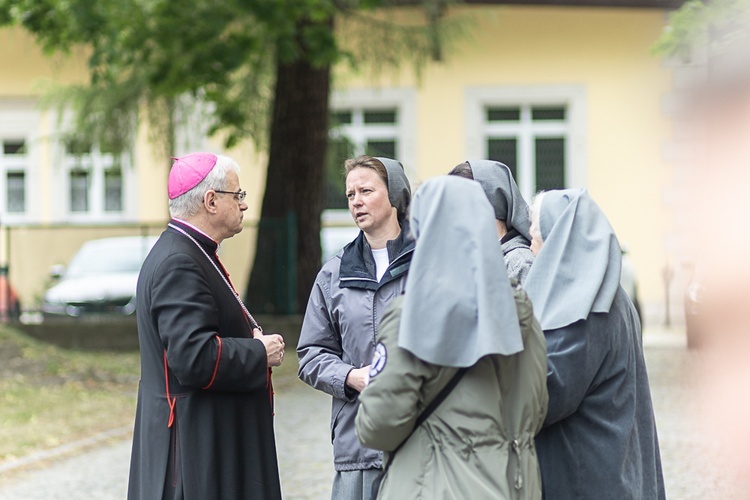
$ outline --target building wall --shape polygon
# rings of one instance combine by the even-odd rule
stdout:
[[[20,215],[5,213],[5,193],[0,194],[0,226],[4,226],[0,232],[0,265],[9,265],[10,281],[19,293],[24,307],[31,308],[38,306],[48,280],[51,265],[67,263],[83,242],[95,238],[146,233],[159,234],[169,218],[166,189],[170,160],[150,138],[147,123],[141,124],[132,156],[124,175],[127,179],[124,197],[128,208],[123,213],[111,215],[69,214],[66,207],[68,193],[65,184],[64,153],[58,138],[62,128],[56,110],[43,108],[39,103],[40,97],[53,86],[87,82],[87,57],[84,50],[75,50],[69,55],[45,56],[29,34],[20,28],[0,28],[0,67],[13,68],[0,76],[0,140],[4,132],[13,136],[21,120],[32,131],[22,134],[29,147],[25,214]],[[249,193],[244,231],[222,245],[221,256],[238,290],[244,293],[254,252],[255,232],[265,180],[265,159],[248,141],[228,152],[222,147],[221,138],[207,138],[198,130],[181,137],[179,150],[170,154],[179,155],[198,149],[227,154],[237,159],[241,167],[240,182]]]
[[[573,160],[581,171],[570,187],[586,187],[608,215],[621,241],[627,244],[638,273],[642,296],[655,311],[662,294],[661,270],[668,258],[664,250],[664,234],[671,220],[662,195],[672,173],[661,157],[661,148],[668,135],[668,124],[661,112],[661,98],[670,86],[670,73],[649,50],[665,25],[665,14],[661,10],[545,7],[489,7],[471,6],[453,10],[451,16],[470,20],[471,34],[446,55],[445,62],[429,64],[418,81],[407,68],[397,74],[385,71],[376,80],[371,73],[355,74],[341,69],[336,80],[344,89],[391,88],[415,89],[415,137],[414,152],[407,168],[416,173],[417,181],[445,173],[457,163],[483,153],[471,144],[478,133],[477,124],[467,122],[467,103],[480,93],[517,92],[522,100],[525,94],[568,87],[582,93],[583,134],[571,144]]]
[[[405,110],[398,128],[401,158],[414,182],[447,172],[454,165],[470,157],[483,157],[476,107],[486,95],[507,99],[538,99],[559,94],[575,109],[576,126],[568,144],[569,168],[574,171],[567,185],[587,187],[609,217],[622,242],[627,243],[636,268],[643,298],[655,312],[662,295],[661,271],[668,259],[663,239],[671,220],[662,195],[672,173],[661,159],[661,148],[668,135],[667,123],[661,113],[661,97],[669,89],[670,73],[648,50],[666,24],[663,10],[503,6],[465,6],[452,9],[448,15],[463,20],[468,35],[446,52],[444,62],[428,64],[418,80],[408,66],[396,72],[375,68],[357,75],[344,66],[337,68],[332,107],[389,102]],[[71,56],[45,58],[29,36],[19,29],[0,29],[0,65],[15,68],[0,78],[0,100],[33,99],[41,93],[41,81],[85,82],[85,52],[76,50]],[[166,181],[169,163],[148,139],[148,130],[144,124],[139,132],[133,162],[135,208],[129,224],[157,225],[167,222]],[[241,184],[248,192],[247,230],[223,245],[224,259],[238,289],[244,290],[254,247],[254,221],[258,219],[265,178],[265,159],[248,143],[228,153],[241,161]],[[59,161],[51,141],[41,140],[36,158],[39,168],[33,178],[40,223],[67,222],[56,218],[54,200],[59,194],[54,180]],[[19,250],[27,261],[41,263],[11,269],[11,278],[27,303],[40,295],[50,259],[44,247]],[[177,154],[199,149],[222,152],[220,141],[199,137],[191,143],[183,143]],[[52,113],[40,110],[39,135],[48,138],[55,132],[56,122]],[[82,230],[73,244],[53,260],[65,261],[89,232]],[[415,21],[415,14],[404,11],[405,21]]]

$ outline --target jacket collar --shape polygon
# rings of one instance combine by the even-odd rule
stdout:
[[[210,254],[215,254],[218,249],[219,244],[202,231],[190,224],[182,220],[173,218],[170,222],[170,224],[183,230],[191,236]],[[168,230],[175,232],[180,232],[170,227]]]
[[[523,235],[519,232],[514,229],[510,229],[512,230],[506,234],[506,236],[501,239],[501,247],[504,254],[508,254],[509,252],[518,248],[523,248],[530,249],[530,243],[528,239]]]
[[[371,248],[361,230],[356,239],[345,247],[342,254],[339,274],[340,278],[339,287],[344,288],[360,288],[376,290],[381,286],[396,279],[408,271],[415,244],[408,227],[408,222],[404,221],[399,235],[396,239],[388,241],[386,245],[388,252],[390,264],[388,269],[379,283],[375,276],[375,264]]]

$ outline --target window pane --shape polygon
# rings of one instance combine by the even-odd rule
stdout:
[[[7,211],[13,213],[21,213],[25,212],[25,172],[9,172],[7,175]]]
[[[352,157],[354,153],[354,148],[350,141],[345,137],[342,137],[329,140],[326,159],[326,169],[324,183],[324,209],[346,209],[348,205],[345,193],[344,168],[344,163],[346,159]]]
[[[392,140],[368,140],[366,144],[366,155],[396,159],[396,139]]]
[[[120,169],[112,169],[106,171],[104,176],[105,186],[105,211],[113,211],[115,212],[122,211],[122,173]]]
[[[6,155],[21,155],[26,154],[25,141],[23,140],[7,140],[3,142],[3,153]]]
[[[565,188],[565,138],[536,138],[535,143],[536,165],[536,191]]]
[[[348,110],[346,111],[336,111],[331,114],[331,121],[330,126],[334,127],[339,125],[348,124],[352,124],[352,112]]]
[[[514,178],[517,179],[517,138],[494,138],[487,141],[487,158],[492,160],[501,162],[508,166]]]
[[[486,109],[487,115],[487,121],[491,122],[500,121],[520,121],[520,108],[516,107],[490,107]]]
[[[397,124],[397,113],[395,109],[391,109],[389,110],[364,110],[364,124]]]
[[[566,111],[565,107],[533,107],[532,110],[532,120],[537,121],[564,121],[566,118]]]
[[[70,212],[84,212],[88,211],[89,174],[85,171],[70,171]]]

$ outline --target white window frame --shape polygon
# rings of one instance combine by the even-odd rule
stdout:
[[[0,149],[5,141],[23,141],[27,152],[23,155],[7,156],[0,154],[0,217],[0,225],[18,225],[39,222],[41,215],[39,211],[41,193],[39,193],[40,135],[41,114],[36,108],[34,99],[0,99]],[[25,210],[21,212],[7,212],[7,176],[8,172],[24,172],[25,194]]]
[[[92,152],[82,155],[80,159],[66,152],[63,161],[63,168],[66,173],[66,180],[65,201],[69,218],[74,222],[88,222],[92,220],[101,221],[121,221],[127,213],[128,203],[126,182],[127,172],[130,168],[129,154],[123,153],[120,159],[120,164],[122,179],[122,209],[118,211],[105,211],[105,172],[113,168],[116,162],[114,155],[101,153],[98,146],[92,146]],[[81,168],[89,173],[88,210],[84,212],[75,212],[71,210],[70,196],[71,192],[70,173]]]
[[[412,184],[416,179],[416,90],[409,88],[366,88],[358,89],[337,90],[332,93],[330,107],[331,112],[344,111],[352,111],[352,123],[341,125],[338,129],[340,134],[345,136],[351,140],[355,148],[355,154],[364,154],[364,148],[367,140],[396,138],[396,157],[404,166],[405,171]],[[363,124],[363,110],[389,110],[395,108],[397,115],[396,124]]]
[[[119,158],[122,177],[122,211],[105,211],[105,171],[115,165],[115,156],[108,153],[101,153],[98,145],[93,144],[90,152],[78,157],[68,153],[67,145],[61,134],[57,134],[52,161],[56,164],[53,186],[57,186],[53,192],[54,204],[52,214],[53,222],[77,224],[101,224],[132,222],[137,220],[137,181],[130,151],[124,151]],[[89,173],[88,211],[84,212],[75,212],[71,210],[70,198],[71,190],[70,173],[82,165]],[[55,123],[62,123],[58,131],[70,130],[71,115],[66,114],[65,119]]]
[[[466,158],[485,158],[487,154],[487,141],[491,138],[518,138],[518,151],[517,180],[522,194],[528,201],[534,196],[535,176],[534,167],[535,163],[534,138],[564,137],[566,142],[565,155],[565,185],[570,188],[585,187],[587,178],[586,171],[586,95],[584,85],[556,85],[552,86],[525,86],[469,87],[465,88]],[[522,115],[520,122],[504,123],[487,123],[486,110],[492,107],[520,107]],[[566,123],[538,121],[533,122],[530,115],[532,107],[566,107]]]

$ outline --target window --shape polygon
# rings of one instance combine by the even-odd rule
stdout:
[[[89,208],[89,172],[82,170],[72,170],[70,173],[70,194],[69,199],[71,212],[88,212]]]
[[[25,172],[8,172],[7,175],[6,185],[7,191],[7,211],[11,213],[25,213],[26,198],[25,177]]]
[[[4,187],[6,201],[4,209],[9,214],[24,214],[26,211],[26,193],[27,191],[26,172],[28,161],[26,150],[26,141],[23,139],[6,139],[2,141],[2,164],[5,180]]]
[[[0,97],[0,222],[4,225],[14,226],[41,222],[43,208],[48,195],[44,191],[46,185],[40,177],[43,146],[43,139],[41,135],[41,112],[38,108],[36,99],[16,97]]]
[[[122,188],[123,182],[121,169],[114,167],[104,172],[105,187],[104,198],[104,209],[108,212],[117,212],[122,211],[123,207],[122,192]]]
[[[566,187],[565,167],[566,169],[565,146],[567,133],[566,106],[537,106],[525,105],[513,107],[486,107],[484,130],[486,139],[486,158],[502,162],[509,166],[519,185],[532,183],[532,192]],[[525,161],[518,169],[521,158]]]
[[[585,186],[585,151],[581,151],[584,144],[584,117],[585,95],[583,89],[575,86],[554,87],[467,88],[467,157],[472,158],[487,158],[505,163],[511,170],[525,198],[530,199],[537,191],[564,188]]]
[[[364,154],[372,156],[399,158],[399,113],[397,108],[387,107],[382,107],[342,109],[332,112],[327,161],[327,172],[325,186],[324,209],[347,209],[347,201],[344,195],[344,184],[343,167],[344,161],[348,158]]]
[[[324,209],[347,209],[344,184],[343,167],[345,159],[364,154],[399,159],[404,166],[408,177],[414,178],[415,141],[416,117],[416,90],[408,88],[379,88],[375,89],[355,89],[335,91],[331,97],[331,105],[329,145],[327,154]]]
[[[364,154],[392,158],[398,158],[398,110],[394,108],[354,108],[334,111],[331,116],[331,129],[329,135],[329,145],[327,157],[327,171],[325,183],[324,204],[324,209],[346,209],[348,205],[344,193],[343,163],[348,158]]]
[[[125,188],[126,180],[124,165],[128,157],[124,154],[120,156],[109,152],[107,147],[95,145],[79,140],[70,140],[65,143],[65,160],[68,189],[67,211],[75,221],[90,221],[100,219],[109,220],[122,218],[126,208]]]

